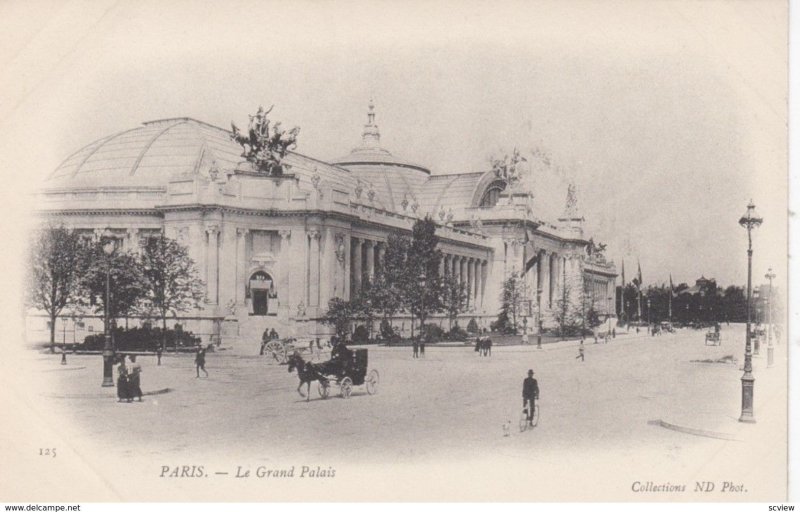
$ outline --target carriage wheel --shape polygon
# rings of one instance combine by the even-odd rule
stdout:
[[[351,396],[353,383],[349,377],[346,377],[341,381],[340,386],[341,396],[344,398],[348,398]]]
[[[267,357],[267,362],[271,364],[282,364],[286,362],[286,351],[284,346],[281,342],[273,340],[268,343],[265,348],[265,354]]]
[[[329,390],[330,386],[327,384],[323,384],[322,382],[318,382],[318,392],[321,398],[325,399],[328,398],[329,394]]]
[[[378,371],[373,369],[369,373],[366,379],[366,389],[368,394],[372,395],[377,393],[377,389],[379,381],[379,375]]]

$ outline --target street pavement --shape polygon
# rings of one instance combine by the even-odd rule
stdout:
[[[142,403],[117,403],[114,388],[101,388],[102,362],[99,356],[68,356],[68,366],[59,365],[60,357],[29,350],[3,376],[7,399],[20,420],[3,425],[4,439],[21,439],[9,451],[27,464],[18,474],[3,476],[0,485],[24,498],[31,488],[14,483],[27,472],[59,500],[92,491],[102,499],[233,500],[325,500],[335,496],[349,500],[704,501],[761,501],[786,499],[786,346],[775,345],[775,367],[767,369],[766,346],[754,360],[756,424],[740,423],[744,326],[723,327],[721,346],[706,346],[703,331],[686,330],[654,337],[621,332],[607,343],[584,342],[585,361],[578,360],[578,342],[494,347],[492,357],[480,357],[470,348],[428,346],[425,359],[412,359],[410,347],[369,347],[369,368],[381,372],[376,396],[357,386],[347,401],[335,394],[323,401],[312,384],[312,400],[308,402],[297,394],[297,376],[261,357],[227,351],[207,355],[208,378],[196,378],[192,355],[164,355],[162,367],[151,357],[140,357],[143,390],[148,394]],[[517,426],[522,405],[521,384],[529,367],[535,370],[541,391],[539,426],[521,433]],[[239,468],[308,468],[320,475],[313,478],[233,478]],[[160,476],[165,468],[203,466],[201,478]],[[29,456],[41,446],[56,445],[62,452],[52,460]],[[32,376],[22,387],[19,372]],[[65,483],[64,472],[81,477]],[[731,355],[737,362],[701,362],[723,360]]]

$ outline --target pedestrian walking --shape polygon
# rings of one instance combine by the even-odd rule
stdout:
[[[162,348],[159,344],[159,346],[156,352],[157,358],[157,365],[160,366],[161,364],[162,352]]]
[[[530,344],[529,343],[529,339],[527,330],[527,326],[524,326],[523,329],[522,339],[521,343],[524,345]]]
[[[533,377],[534,372],[531,368],[528,372],[528,377],[523,382],[523,389],[522,393],[523,401],[523,407],[527,412],[527,418],[529,426],[533,426],[533,417],[535,405],[535,400],[539,399],[539,389],[537,380]]]
[[[425,356],[425,348],[426,340],[425,336],[424,336],[420,338],[419,351],[420,357],[424,358]]]
[[[201,369],[204,373],[207,378],[208,377],[208,373],[205,368],[205,359],[206,351],[203,347],[198,347],[198,349],[195,360],[196,368],[196,378],[199,378],[199,373]]]
[[[131,367],[129,375],[129,392],[131,401],[135,396],[141,403],[143,395],[140,384],[140,378],[142,371],[141,365],[136,360],[136,355],[130,355]]]
[[[412,341],[412,344],[413,358],[418,358],[419,356],[419,343],[418,341],[415,337]]]
[[[577,357],[576,355],[576,359],[581,359],[582,363],[585,359],[584,358],[584,347],[582,343],[579,346],[579,353]]]
[[[118,366],[117,392],[118,398],[118,402],[127,401],[132,401],[130,392],[129,381],[129,372],[125,362],[125,356],[123,355]]]

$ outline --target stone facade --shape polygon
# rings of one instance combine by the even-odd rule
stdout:
[[[257,349],[263,330],[274,327],[280,334],[306,337],[327,336],[331,329],[319,321],[332,297],[347,299],[358,293],[365,279],[372,277],[379,265],[390,233],[409,233],[415,221],[429,214],[439,225],[440,248],[444,254],[441,271],[458,276],[468,289],[468,306],[462,326],[472,317],[485,327],[496,317],[503,280],[515,270],[523,276],[531,315],[541,310],[544,325],[553,324],[552,311],[563,284],[586,281],[597,294],[613,296],[615,273],[613,265],[588,258],[582,218],[575,212],[574,193],[563,218],[552,224],[536,217],[532,191],[508,189],[493,171],[433,176],[427,168],[398,159],[379,146],[380,137],[371,105],[362,143],[348,155],[330,164],[292,152],[285,158],[286,174],[272,178],[254,172],[240,156],[241,149],[225,130],[188,118],[156,121],[90,144],[65,160],[51,176],[39,195],[38,215],[94,236],[109,229],[125,249],[138,250],[140,240],[162,232],[188,246],[207,288],[204,307],[180,319],[188,328],[212,340]],[[396,324],[408,330],[410,320],[401,317]]]

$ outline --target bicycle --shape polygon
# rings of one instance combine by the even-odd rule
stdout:
[[[528,409],[526,408],[522,410],[520,417],[519,424],[520,432],[524,432],[530,428],[532,429],[538,425],[539,417],[540,416],[539,405],[535,404],[534,406],[533,415],[529,426],[528,415]]]

